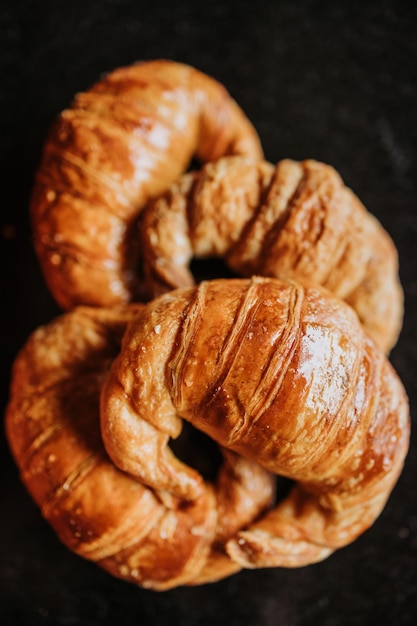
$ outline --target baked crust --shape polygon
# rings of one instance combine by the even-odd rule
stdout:
[[[166,60],[139,63],[111,72],[85,92],[76,95],[71,105],[57,117],[45,143],[31,202],[31,210],[35,246],[46,281],[55,299],[66,310],[78,305],[112,306],[138,299],[138,254],[136,220],[147,201],[167,188],[187,168],[193,156],[203,162],[234,154],[245,154],[260,159],[262,151],[257,133],[240,108],[221,84],[212,78],[187,65]]]
[[[296,482],[289,495],[269,513],[228,541],[227,548],[230,557],[244,567],[298,566],[317,561],[353,540],[367,529],[381,512],[403,466],[409,440],[409,412],[405,390],[386,357],[366,335],[353,309],[321,288],[289,281],[258,278],[204,281],[199,286],[175,290],[150,302],[125,334],[122,351],[112,365],[101,395],[101,420],[104,445],[115,464],[144,483],[193,502],[201,493],[201,477],[192,469],[173,456],[167,445],[170,437],[177,435],[183,418],[224,447],[261,464],[267,470]]]
[[[82,94],[56,120],[46,141],[31,203],[35,247],[51,293],[63,308],[74,309],[34,332],[15,360],[6,417],[7,438],[26,487],[62,541],[77,554],[92,560],[117,577],[157,590],[216,581],[245,567],[296,567],[322,560],[363,533],[380,514],[400,474],[409,445],[409,411],[405,389],[384,354],[395,344],[402,324],[403,304],[396,248],[386,232],[330,166],[309,160],[299,163],[286,159],[274,166],[264,161],[258,135],[240,108],[219,83],[191,67],[161,59],[115,70]],[[172,441],[178,439],[187,422],[217,443],[223,459],[213,482],[177,456]],[[203,281],[197,287],[188,266],[192,258],[224,258],[232,271],[249,278]],[[293,482],[290,493],[274,501],[276,476]],[[201,171],[183,174],[194,155],[206,164]],[[145,305],[128,303],[139,299],[156,298]],[[137,269],[143,255],[143,277]]]
[[[199,584],[225,577],[239,570],[240,566],[226,555],[224,547],[227,540],[260,516],[270,506],[275,490],[274,477],[255,462],[247,460],[230,451],[223,450],[223,460],[214,484],[201,480],[200,497],[190,503],[150,488],[116,468],[105,452],[100,433],[99,402],[100,390],[110,365],[119,351],[121,339],[127,325],[140,311],[140,305],[131,305],[127,308],[110,310],[80,307],[35,330],[16,359],[13,370],[10,401],[6,413],[6,429],[10,447],[20,471],[23,482],[45,517],[65,544],[76,553],[95,562],[115,576],[142,586],[162,590],[186,584]]]
[[[398,339],[403,317],[403,294],[399,279],[397,251],[390,237],[373,215],[368,211],[331,166],[311,160],[297,162],[286,159],[274,166],[266,161],[255,161],[242,157],[226,157],[203,167],[199,172],[185,175],[166,192],[147,207],[141,219],[141,244],[147,296],[153,297],[167,290],[194,284],[194,278],[189,268],[191,258],[223,258],[231,270],[242,276],[258,275],[307,280],[323,286],[355,308],[366,330],[385,352],[389,352]]]

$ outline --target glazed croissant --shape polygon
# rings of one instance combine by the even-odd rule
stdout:
[[[34,243],[46,281],[53,296],[62,307],[68,309],[78,304],[110,306],[130,301],[138,296],[136,219],[146,202],[167,188],[188,166],[193,156],[204,162],[226,155],[243,154],[258,158],[263,156],[258,135],[240,108],[220,83],[193,68],[173,61],[158,60],[140,63],[111,72],[87,91],[77,95],[69,108],[61,113],[55,121],[45,144],[31,203]]]
[[[365,333],[353,309],[323,289],[294,282],[257,278],[204,281],[195,287],[176,290],[151,301],[127,329],[120,354],[113,363],[101,394],[101,426],[104,446],[116,465],[144,484],[191,502],[201,497],[203,483],[200,474],[176,457],[167,444],[180,433],[183,418],[223,447],[262,465],[266,470],[295,481],[293,489],[273,510],[225,542],[229,558],[243,567],[298,566],[317,561],[354,539],[373,523],[382,510],[402,468],[409,442],[409,413],[405,390],[390,364]]]
[[[199,172],[186,174],[159,198],[150,203],[141,218],[141,245],[143,257],[143,268],[148,296],[154,296],[173,288],[191,285],[195,282],[189,267],[192,258],[221,257],[231,269],[241,276],[259,275],[305,279],[324,286],[354,307],[367,331],[384,351],[388,352],[396,342],[401,328],[403,312],[403,296],[398,274],[398,256],[393,242],[377,220],[365,208],[332,167],[309,159],[300,163],[285,159],[274,166],[267,162],[241,157],[229,157],[206,165]]]
[[[240,570],[240,566],[225,554],[224,543],[257,518],[270,506],[275,491],[273,476],[256,463],[227,450],[222,451],[223,461],[214,484],[200,483],[200,497],[190,503],[149,488],[116,468],[105,453],[100,435],[99,394],[109,366],[119,350],[122,336],[127,324],[140,312],[139,304],[122,309],[109,310],[81,307],[60,317],[34,332],[15,361],[12,378],[11,395],[6,415],[6,427],[9,443],[24,483],[46,518],[66,545],[79,555],[94,561],[116,576],[143,586],[161,590],[185,584],[198,584],[219,579]]]
[[[281,161],[276,167],[263,160],[258,135],[240,108],[218,82],[190,67],[170,61],[154,61],[116,70],[76,97],[71,106],[57,118],[45,145],[31,204],[35,246],[50,291],[61,306],[72,310],[34,332],[15,360],[6,417],[7,436],[24,484],[62,541],[77,554],[94,561],[117,577],[158,590],[219,580],[245,567],[295,567],[319,561],[365,532],[381,512],[401,472],[409,441],[409,412],[405,390],[385,355],[396,341],[402,321],[402,299],[397,254],[391,239],[331,167],[312,161]],[[199,431],[219,452],[220,463],[212,480],[183,457],[184,448],[198,457],[201,449],[183,442]],[[242,278],[201,281],[196,287],[189,266],[192,258],[220,257]],[[194,156],[207,164],[201,171],[183,174]],[[281,478],[293,483],[288,495],[275,494]],[[145,305],[127,303],[144,296],[153,299]]]

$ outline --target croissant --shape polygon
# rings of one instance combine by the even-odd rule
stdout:
[[[198,286],[174,290],[148,303],[126,331],[120,354],[113,362],[101,392],[101,428],[104,445],[116,466],[146,485],[190,502],[201,497],[203,481],[198,472],[175,456],[169,446],[170,438],[177,436],[184,419],[222,446],[293,482],[292,490],[270,511],[229,539],[224,546],[229,558],[243,567],[301,566],[324,558],[336,549],[348,544],[370,526],[381,512],[401,472],[409,441],[409,413],[406,393],[390,363],[364,331],[352,308],[320,287],[269,278],[254,277],[250,279],[223,279],[201,282]]]
[[[402,325],[403,307],[403,294],[398,275],[398,255],[392,240],[374,216],[369,213],[332,167],[312,160],[300,162],[285,159],[275,166],[265,161],[256,161],[242,157],[226,157],[214,163],[207,164],[198,172],[186,174],[159,198],[150,203],[141,217],[141,243],[146,291],[149,298],[172,288],[192,285],[195,279],[188,266],[192,258],[218,257],[224,260],[231,270],[241,276],[259,275],[307,280],[322,285],[354,307],[367,331],[384,351],[388,352],[396,342]]]
[[[257,133],[241,109],[221,84],[194,68],[173,61],[157,60],[140,63],[111,72],[85,92],[77,94],[70,107],[58,116],[45,143],[31,201],[31,215],[35,248],[49,289],[59,305],[68,310],[78,304],[109,306],[125,303],[138,298],[138,248],[135,224],[140,211],[149,199],[165,190],[187,167],[193,156],[204,162],[226,155],[243,154],[258,158],[263,155]]]
[[[6,432],[24,484],[62,541],[77,554],[93,561],[115,576],[145,587],[161,590],[187,584],[201,584],[227,576],[239,570],[240,566],[225,554],[224,545],[227,540],[260,516],[270,506],[276,490],[273,476],[256,463],[227,450],[222,451],[222,462],[215,483],[201,483],[200,498],[187,502],[147,487],[116,468],[105,453],[100,434],[99,402],[100,390],[110,364],[120,349],[120,343],[127,324],[140,312],[140,305],[131,305],[120,309],[108,310],[96,308],[80,307],[37,329],[28,340],[17,357],[13,368],[10,399],[6,414]]]

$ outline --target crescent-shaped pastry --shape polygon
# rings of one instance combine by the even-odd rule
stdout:
[[[225,155],[242,154],[258,158],[263,156],[258,135],[244,113],[221,84],[190,66],[166,60],[139,63],[111,72],[85,92],[77,94],[70,107],[58,116],[45,143],[32,197],[31,208],[35,247],[48,287],[62,308],[69,309],[78,304],[109,306],[128,302],[138,297],[138,249],[136,221],[143,207],[149,199],[165,190],[186,169],[194,156],[203,162],[216,159]]]
[[[35,330],[14,363],[10,400],[6,415],[7,436],[24,484],[62,541],[77,554],[95,562],[115,576],[147,588],[163,590],[181,585],[198,584],[217,580],[240,570],[240,565],[225,554],[224,546],[228,539],[257,519],[270,505],[275,492],[275,482],[271,474],[255,463],[227,450],[222,450],[223,460],[214,483],[201,481],[199,498],[189,502],[171,496],[166,492],[151,489],[116,468],[105,452],[100,435],[99,394],[108,369],[120,348],[121,338],[127,325],[140,311],[140,306],[132,305],[119,311],[80,307]]]
[[[113,363],[102,390],[101,417],[103,442],[115,464],[147,485],[192,502],[201,495],[202,480],[198,473],[173,455],[167,443],[178,434],[183,419],[227,449],[262,465],[266,470],[295,481],[292,491],[269,513],[225,544],[230,558],[244,567],[299,566],[318,560],[352,541],[373,523],[380,514],[401,471],[409,442],[409,411],[405,390],[388,360],[365,333],[353,309],[323,289],[288,281],[256,277],[249,279],[212,280],[200,283],[197,287],[178,289],[149,302],[125,334],[122,351]]]
[[[384,351],[388,352],[396,342],[402,325],[403,309],[403,295],[398,274],[398,255],[392,240],[374,216],[369,213],[332,167],[312,160],[300,162],[285,159],[274,166],[268,162],[239,157],[228,157],[207,165],[198,172],[185,175],[144,211],[141,221],[142,255],[148,296],[154,296],[167,290],[194,284],[194,278],[189,268],[192,258],[220,257],[240,276],[259,275],[307,280],[322,285],[354,307],[367,331]]]

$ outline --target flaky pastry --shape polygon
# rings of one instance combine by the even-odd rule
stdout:
[[[141,244],[147,296],[154,296],[173,288],[191,285],[195,282],[188,265],[193,258],[221,258],[240,276],[260,275],[308,280],[325,287],[354,307],[367,331],[384,351],[388,352],[396,342],[402,325],[403,309],[403,294],[398,275],[398,255],[391,238],[372,214],[368,211],[331,166],[311,160],[300,162],[285,159],[275,166],[265,161],[239,157],[229,157],[207,164],[198,172],[186,174],[144,211],[141,221]]]
[[[117,577],[157,590],[216,581],[244,568],[301,566],[322,560],[363,533],[380,515],[401,471],[409,445],[409,411],[405,390],[385,355],[395,344],[402,324],[403,304],[396,248],[387,233],[330,166],[314,161],[269,163],[264,160],[258,136],[242,110],[218,82],[189,66],[169,61],[153,61],[115,70],[82,94],[57,119],[46,141],[31,204],[35,246],[50,292],[63,308],[74,309],[35,331],[14,361],[6,424],[7,436],[24,484],[62,541],[77,554],[92,560]],[[221,460],[212,481],[180,455],[177,445],[194,428],[216,445]],[[189,265],[193,258],[223,258],[231,271],[245,277],[196,282]],[[184,173],[194,156],[205,164],[201,171]],[[292,485],[288,493],[274,495],[281,478]],[[127,304],[139,298],[152,300],[146,304]]]
[[[223,460],[214,484],[202,481],[199,497],[192,502],[172,497],[168,493],[151,489],[116,468],[105,453],[100,434],[99,393],[109,366],[119,350],[121,338],[127,324],[140,310],[139,306],[132,305],[120,311],[81,307],[34,331],[14,363],[10,400],[6,415],[7,436],[24,484],[62,541],[74,552],[97,563],[115,576],[146,587],[161,590],[187,584],[199,584],[219,579],[238,571],[241,567],[224,553],[224,543],[257,518],[271,503],[275,490],[273,477],[256,463],[227,450],[222,450]]]
[[[137,274],[138,250],[135,223],[141,210],[148,200],[168,187],[186,169],[194,156],[203,162],[234,154],[245,154],[257,158],[263,156],[258,135],[244,113],[221,84],[212,78],[189,66],[171,61],[158,60],[140,63],[111,72],[85,92],[77,94],[70,107],[58,116],[45,143],[31,202],[31,211],[35,246],[46,281],[54,297],[63,308],[68,309],[78,304],[109,306],[128,302],[137,297]]]
[[[203,482],[199,473],[174,456],[167,443],[179,434],[184,419],[223,447],[262,465],[268,471],[292,480],[295,484],[289,494],[268,513],[227,541],[226,550],[231,560],[243,567],[301,566],[324,558],[336,549],[352,541],[373,523],[381,512],[402,468],[409,441],[409,411],[405,390],[389,362],[364,331],[352,308],[322,288],[277,279],[257,278],[204,281],[195,287],[174,290],[148,303],[126,331],[121,352],[113,362],[101,394],[101,427],[104,446],[116,465],[145,484],[191,502],[200,497]]]

